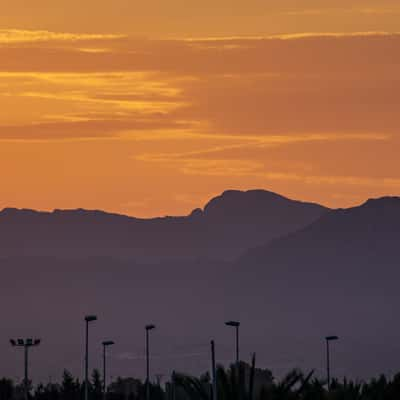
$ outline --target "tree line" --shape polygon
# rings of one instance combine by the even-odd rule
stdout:
[[[228,368],[220,366],[216,369],[215,382],[208,372],[198,377],[182,373],[173,372],[169,380],[165,383],[149,383],[151,400],[396,400],[400,399],[400,373],[389,379],[382,375],[367,382],[359,382],[345,379],[341,380],[333,379],[329,391],[326,382],[314,376],[314,370],[306,373],[296,369],[291,371],[280,379],[276,379],[269,369],[260,369],[246,363],[241,362]],[[109,384],[104,394],[102,378],[99,371],[95,369],[92,374],[89,384],[89,400],[146,400],[146,383],[139,379],[119,377]],[[84,383],[65,369],[60,383],[39,384],[35,386],[30,385],[29,400],[81,400],[84,395]],[[16,383],[7,378],[1,378],[0,383],[0,400],[19,400],[24,398],[24,388],[22,383]]]

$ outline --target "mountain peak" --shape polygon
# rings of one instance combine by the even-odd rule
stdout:
[[[221,193],[221,195],[215,197],[210,200],[208,204],[210,204],[216,201],[223,200],[227,201],[232,200],[244,198],[258,198],[263,197],[264,200],[268,198],[275,199],[284,199],[289,200],[281,195],[271,191],[259,189],[245,190],[241,190],[229,189],[231,190],[226,190]]]
[[[251,203],[258,202],[265,204],[266,201],[279,200],[286,199],[282,196],[272,192],[264,190],[250,190],[246,191],[234,190],[226,190],[220,195],[213,198],[208,202],[204,208],[204,213],[209,213],[219,209],[232,206],[236,208],[241,206],[248,205]]]
[[[366,201],[361,207],[370,208],[376,208],[387,207],[391,208],[394,207],[399,208],[400,206],[400,197],[396,196],[384,196],[386,197],[375,198],[371,198]]]
[[[204,214],[210,216],[222,215],[226,217],[229,216],[248,215],[259,215],[260,211],[264,214],[269,209],[273,214],[277,208],[281,209],[282,208],[294,206],[307,206],[323,210],[327,208],[317,204],[302,202],[290,199],[273,192],[265,190],[250,190],[246,191],[234,190],[227,190],[220,195],[210,200],[206,205],[204,209]]]
[[[331,213],[331,217],[338,216],[338,215],[345,216],[351,215],[357,218],[362,218],[366,220],[376,220],[381,218],[384,216],[389,220],[400,217],[400,197],[392,196],[384,196],[386,197],[375,198],[371,198],[366,201],[360,205],[354,207],[335,210]]]

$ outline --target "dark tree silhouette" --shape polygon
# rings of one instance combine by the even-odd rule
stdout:
[[[80,396],[80,390],[81,392],[80,385],[81,387],[79,380],[75,379],[72,375],[68,370],[64,370],[62,379],[61,388],[61,399],[64,400],[79,400]]]
[[[98,369],[94,369],[92,373],[92,379],[91,392],[90,390],[91,396],[91,400],[101,400],[103,395],[102,392],[102,379],[100,373]]]
[[[14,394],[14,384],[12,380],[6,378],[2,378],[1,380],[0,378],[0,400],[8,400],[12,398]]]
[[[393,379],[388,379],[383,375],[368,382],[360,382],[346,379],[340,380],[334,378],[328,391],[326,381],[314,378],[314,370],[306,374],[296,369],[292,370],[281,379],[274,379],[270,371],[255,368],[255,357],[250,365],[241,362],[226,369],[221,366],[217,367],[217,390],[218,400],[400,400],[400,374],[395,375]],[[165,386],[151,384],[151,400],[213,400],[211,376],[207,373],[197,377],[181,373],[173,373],[170,380],[166,382]],[[38,384],[30,396],[30,400],[80,400],[83,396],[83,385],[65,369],[61,383]],[[133,378],[119,378],[110,383],[107,391],[106,400],[145,400],[145,385],[141,380]],[[24,397],[20,385],[14,385],[11,379],[4,378],[0,380],[0,400],[20,400]],[[102,399],[102,386],[99,371],[93,370],[90,388],[91,399],[95,400]]]

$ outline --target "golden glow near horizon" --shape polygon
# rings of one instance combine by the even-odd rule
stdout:
[[[2,186],[0,208],[10,206],[42,209],[65,208],[95,208],[141,216],[184,214],[226,189],[264,188],[298,199],[320,202],[333,207],[354,205],[369,197],[400,194],[399,149],[400,59],[400,6],[397,1],[316,0],[228,1],[155,1],[138,3],[126,0],[81,2],[40,0],[31,3],[15,0],[5,5],[0,20],[0,167]]]

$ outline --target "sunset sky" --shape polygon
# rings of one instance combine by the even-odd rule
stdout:
[[[316,201],[332,207],[344,207],[357,204],[369,197],[400,194],[400,0],[205,0],[201,1],[185,0],[8,0],[3,2],[0,17],[0,206],[50,210],[56,208],[78,208],[99,209],[139,216],[186,214],[226,189],[268,189],[296,199]]]

